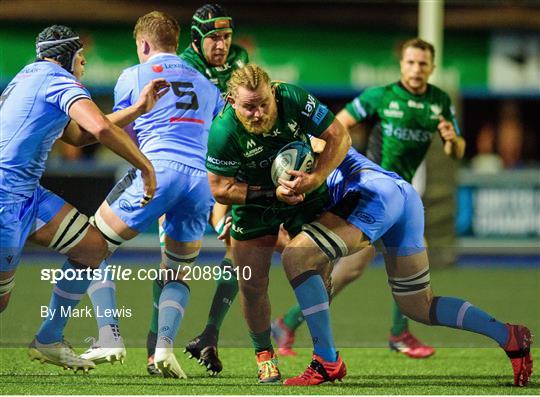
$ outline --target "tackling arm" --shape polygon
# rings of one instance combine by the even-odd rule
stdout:
[[[154,79],[147,84],[142,91],[136,103],[126,108],[113,113],[106,116],[110,122],[120,127],[126,127],[140,116],[150,111],[158,100],[168,91],[169,84],[163,79]],[[74,146],[81,147],[99,142],[95,135],[86,130],[74,121],[70,121],[63,133],[61,140]]]
[[[69,112],[69,116],[83,129],[97,140],[140,170],[145,186],[145,192],[146,196],[153,197],[156,186],[156,181],[153,166],[124,131],[112,123],[99,109],[94,102],[88,99],[80,99],[71,105]]]
[[[119,110],[106,116],[113,124],[123,128],[130,124],[140,116],[150,111],[159,99],[169,91],[170,84],[162,78],[158,79],[155,79],[149,82],[142,90],[137,101],[132,105],[124,109]]]
[[[314,170],[309,174],[298,171],[289,171],[289,174],[295,177],[292,181],[279,180],[281,186],[290,190],[290,194],[300,195],[311,192],[323,184],[328,176],[343,160],[351,145],[351,138],[346,128],[335,118],[332,123],[319,137],[325,142],[324,148],[320,153]]]

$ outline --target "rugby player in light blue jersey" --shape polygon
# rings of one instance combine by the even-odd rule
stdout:
[[[87,90],[78,80],[84,72],[85,60],[79,38],[69,27],[54,25],[43,30],[36,38],[37,61],[24,67],[7,86],[0,99],[0,312],[6,308],[14,285],[14,276],[26,240],[54,249],[68,257],[62,269],[65,275],[73,275],[78,271],[96,268],[107,255],[107,246],[101,234],[88,222],[88,218],[57,195],[45,189],[39,183],[49,151],[58,138],[70,144],[81,146],[99,141],[135,166],[143,176],[142,187],[137,201],[138,206],[147,204],[156,192],[156,181],[153,166],[124,132],[114,124],[126,125],[153,106],[167,84],[163,79],[151,82],[143,91],[140,99],[133,106],[106,117],[92,101]],[[43,323],[30,347],[29,354],[31,358],[76,370],[94,368],[93,362],[78,357],[63,339],[63,332],[71,310],[83,296],[91,280],[91,272],[84,272],[81,280],[62,278],[55,286],[49,307],[50,314]]]
[[[465,330],[486,336],[494,340],[505,352],[510,359],[514,373],[514,383],[517,387],[526,385],[532,373],[532,360],[530,352],[531,333],[527,327],[502,323],[487,313],[460,298],[433,296],[430,284],[429,264],[423,238],[424,226],[424,214],[422,202],[414,188],[397,174],[385,170],[351,148],[342,163],[326,179],[331,198],[329,208],[314,222],[303,226],[303,231],[291,240],[281,255],[283,265],[309,328],[314,346],[313,360],[302,375],[285,380],[284,385],[307,386],[342,379],[346,374],[346,366],[336,350],[333,338],[329,313],[329,299],[323,278],[327,276],[330,263],[375,244],[383,251],[389,283],[394,299],[402,312],[413,320],[429,325],[436,325]],[[291,197],[301,198],[305,190],[306,173],[291,170],[295,179],[291,181],[280,180],[281,185],[291,191]]]
[[[154,11],[139,18],[133,30],[140,64],[124,70],[115,87],[115,110],[120,110],[130,106],[137,99],[141,87],[153,79],[163,76],[171,85],[171,90],[151,111],[137,119],[132,126],[141,150],[150,160],[155,168],[158,185],[154,199],[144,208],[137,207],[137,197],[141,194],[142,184],[140,173],[132,169],[114,188],[95,214],[95,225],[105,237],[111,254],[125,241],[133,238],[159,219],[165,234],[161,268],[172,270],[163,281],[164,285],[159,302],[158,332],[155,356],[155,363],[165,377],[186,377],[173,353],[173,343],[189,299],[189,287],[182,279],[189,266],[197,259],[201,245],[201,241],[214,201],[210,192],[205,164],[209,128],[215,115],[222,109],[223,103],[218,88],[201,74],[176,55],[180,28],[175,20],[162,12]],[[111,316],[98,318],[99,338],[81,357],[97,363],[122,360],[126,353],[118,326],[118,319]],[[88,290],[93,306],[102,313],[116,306],[113,280],[101,281],[95,280]]]

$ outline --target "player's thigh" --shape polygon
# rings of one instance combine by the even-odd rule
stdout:
[[[6,204],[0,204],[0,272],[9,272],[16,269],[20,261],[23,248],[28,237],[31,233],[33,224],[37,213],[37,201],[35,195],[22,202]]]
[[[381,239],[386,253],[395,256],[406,257],[425,251],[424,226],[424,208],[420,197],[411,185],[403,181],[399,181],[404,199],[401,213],[392,226],[385,233]]]
[[[80,212],[70,204],[55,194],[39,186],[39,202],[30,240],[38,244],[52,249],[69,257],[72,262],[84,266],[97,267],[107,254],[106,244],[100,233],[90,225],[88,217]]]
[[[164,196],[165,190],[163,186],[163,172],[156,171],[157,189],[153,199],[144,207],[141,206],[140,201],[144,193],[144,184],[140,172],[135,169],[130,169],[117,183],[107,196],[104,202],[100,205],[94,217],[94,223],[104,236],[108,243],[112,252],[125,241],[133,238],[148,227],[165,211],[161,208],[168,200]]]
[[[355,252],[369,245],[369,241],[362,231],[341,217],[327,211],[319,217],[316,221],[309,224],[304,225],[302,232],[292,239],[283,252],[282,257],[283,265],[289,280],[308,270],[316,270],[323,271],[328,263]]]
[[[191,178],[190,182],[191,188],[185,194],[174,197],[173,205],[165,212],[165,216],[161,226],[167,236],[178,242],[189,242],[202,239],[208,223],[210,212],[214,204],[214,200],[212,196],[206,179],[200,178]]]
[[[185,242],[181,242],[176,240],[165,233],[164,240],[164,247],[162,250],[162,254],[161,269],[165,269],[165,277],[163,281],[167,282],[174,279],[179,280],[184,280],[190,269],[195,263],[200,251],[202,244],[202,240],[197,240]]]
[[[10,299],[11,293],[15,285],[15,274],[16,270],[15,269],[8,271],[0,271],[0,312],[4,311],[8,304]]]
[[[250,279],[239,277],[239,284],[241,289],[245,295],[250,294],[259,295],[267,292],[270,265],[277,237],[276,235],[267,235],[248,240],[240,240],[232,239],[232,256],[234,265],[238,267],[238,274],[251,274]]]
[[[343,287],[361,276],[367,267],[372,261],[376,254],[375,248],[371,245],[351,255],[342,258],[337,261],[332,272],[332,277],[335,294],[336,293],[340,292]]]
[[[92,267],[98,267],[101,262],[108,255],[107,246],[105,241],[97,229],[90,225],[86,216],[80,213],[71,205],[66,202],[63,206],[50,221],[38,229],[30,236],[29,240],[45,247],[48,247],[68,256],[72,262],[80,265]]]

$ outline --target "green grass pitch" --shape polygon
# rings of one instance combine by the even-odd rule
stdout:
[[[534,377],[527,388],[511,388],[512,374],[510,364],[503,352],[489,339],[466,332],[411,323],[414,334],[438,348],[434,357],[424,360],[413,360],[389,351],[386,346],[390,317],[390,296],[383,268],[369,268],[363,278],[347,288],[332,304],[332,319],[336,341],[348,368],[348,374],[342,383],[324,385],[308,389],[284,387],[280,385],[262,386],[257,384],[255,359],[238,305],[234,304],[221,330],[220,353],[225,369],[217,378],[210,378],[201,366],[181,353],[186,342],[201,331],[204,325],[215,283],[208,281],[191,282],[192,296],[176,341],[177,356],[189,380],[150,378],[145,371],[145,338],[150,315],[151,282],[117,282],[118,307],[130,308],[133,316],[120,319],[120,325],[129,350],[125,365],[102,364],[88,376],[27,360],[26,349],[41,321],[39,307],[48,304],[51,285],[38,279],[41,267],[55,267],[59,264],[43,264],[21,267],[17,273],[17,283],[9,308],[0,316],[0,393],[6,394],[282,394],[539,394],[540,384]],[[533,332],[540,330],[540,269],[479,268],[456,268],[431,272],[435,295],[458,296],[466,299],[504,321],[527,324]],[[294,295],[279,266],[271,269],[270,296],[274,315],[282,313],[294,302]],[[280,359],[280,368],[284,377],[294,376],[303,371],[310,361],[309,334],[303,325],[297,335],[298,357]],[[65,336],[81,352],[85,349],[84,337],[97,334],[93,318],[70,319]],[[538,357],[540,349],[535,348],[532,355]],[[91,305],[86,298],[79,306]]]

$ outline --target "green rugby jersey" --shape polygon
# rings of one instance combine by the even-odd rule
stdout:
[[[222,66],[209,66],[202,57],[193,49],[191,45],[180,54],[180,57],[197,70],[208,78],[224,94],[227,90],[227,83],[229,80],[233,71],[246,65],[249,61],[247,51],[238,45],[232,44],[229,53],[226,63]]]
[[[415,95],[406,90],[399,81],[385,86],[367,89],[362,94],[346,105],[346,109],[355,120],[359,122],[366,121],[372,125],[372,130],[369,137],[367,149],[367,157],[387,170],[396,172],[410,183],[416,170],[424,158],[434,135],[438,132],[439,114],[452,123],[457,134],[460,134],[455,116],[455,112],[448,95],[436,86],[429,84],[425,93],[421,95]]]
[[[236,178],[251,185],[274,187],[271,177],[271,165],[279,150],[287,144],[293,141],[300,141],[309,142],[308,134],[315,136],[319,136],[328,128],[335,118],[331,111],[310,94],[301,88],[290,84],[282,83],[273,83],[277,105],[278,116],[275,124],[268,133],[257,135],[248,132],[237,117],[231,105],[227,104],[222,112],[215,118],[210,130],[206,166],[209,171],[218,175]],[[316,192],[327,190],[324,183]]]

